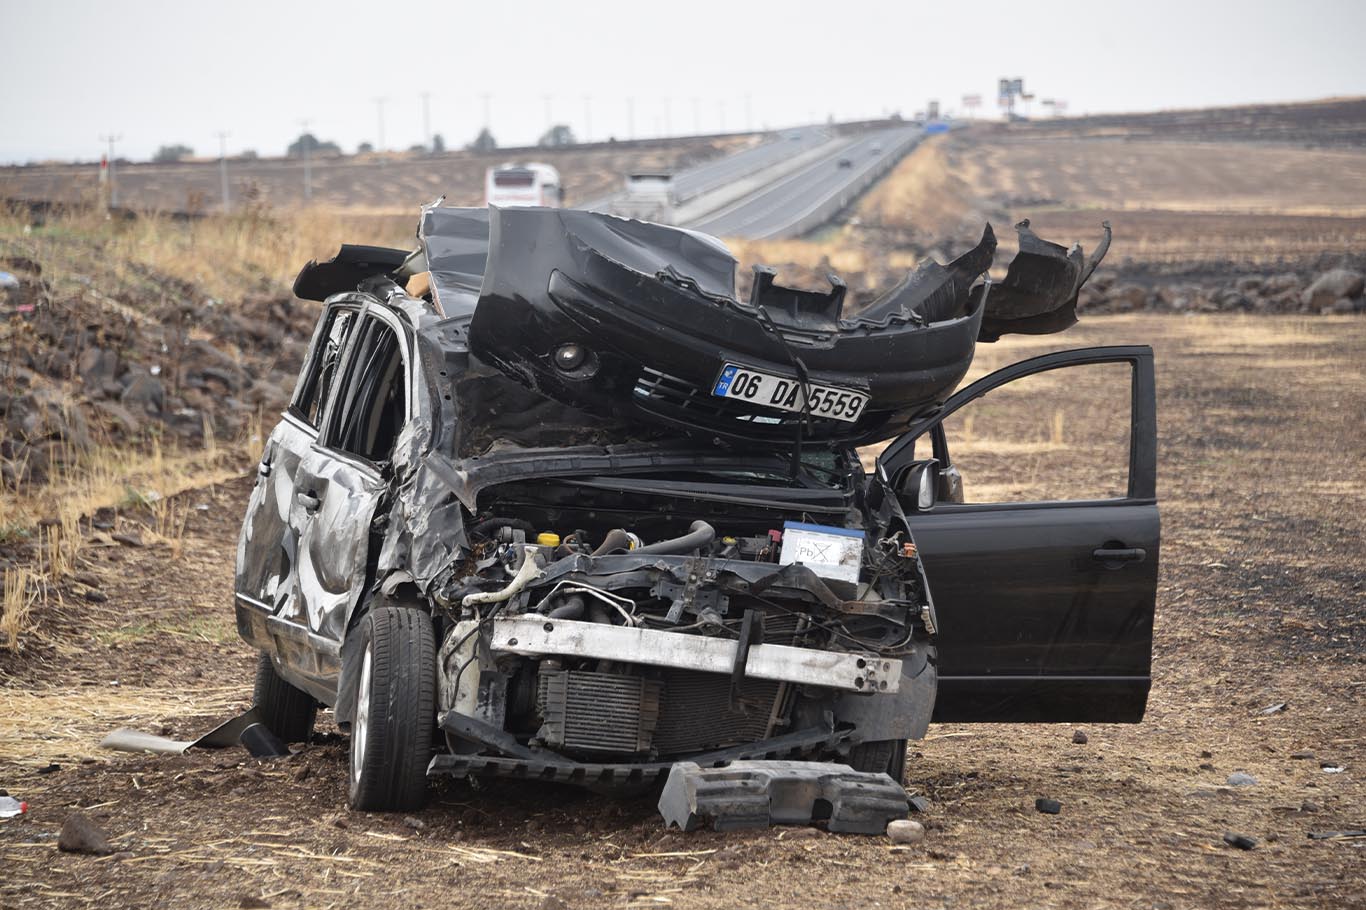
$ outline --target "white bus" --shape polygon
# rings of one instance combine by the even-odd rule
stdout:
[[[506,164],[490,168],[486,171],[486,204],[503,207],[530,206],[560,207],[563,202],[563,192],[558,171],[548,164],[531,162],[523,164]]]

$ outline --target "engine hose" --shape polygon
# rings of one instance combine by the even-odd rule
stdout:
[[[534,538],[537,532],[535,526],[527,520],[495,516],[479,522],[468,529],[468,536],[489,538],[497,528],[506,526],[523,531],[529,536]]]
[[[525,546],[522,565],[512,580],[504,588],[497,591],[476,593],[467,595],[462,598],[462,607],[470,607],[483,604],[498,603],[508,600],[520,593],[529,583],[542,573],[542,569],[537,563],[536,556],[537,548],[533,546]]]
[[[598,557],[619,549],[628,550],[631,544],[630,535],[623,529],[618,528],[608,532],[599,546],[591,552],[591,556]]]
[[[547,614],[549,619],[558,619],[575,620],[580,618],[584,614],[586,605],[584,599],[581,595],[571,595],[566,597],[561,605],[552,610]]]
[[[632,552],[639,554],[650,554],[671,555],[691,553],[712,542],[716,535],[714,528],[706,521],[698,520],[692,523],[689,533],[677,538],[660,541],[638,548]]]

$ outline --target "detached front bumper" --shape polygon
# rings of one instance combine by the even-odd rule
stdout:
[[[611,660],[641,665],[690,670],[817,686],[852,692],[888,694],[898,692],[902,676],[901,660],[882,657],[770,644],[754,644],[743,650],[740,641],[580,621],[520,616],[493,619],[489,646],[492,651],[530,657],[560,656]]]

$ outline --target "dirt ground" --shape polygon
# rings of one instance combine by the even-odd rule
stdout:
[[[1308,835],[1366,825],[1366,735],[1362,731],[1366,508],[1366,322],[1356,318],[1129,315],[1090,318],[1064,335],[981,346],[974,374],[1049,349],[1111,343],[1150,343],[1157,350],[1164,534],[1151,699],[1142,725],[1086,727],[1090,742],[1076,745],[1070,725],[936,726],[912,748],[908,790],[930,799],[923,842],[894,848],[884,839],[793,828],[730,834],[666,832],[650,799],[615,801],[549,785],[439,783],[427,810],[412,817],[347,812],[345,805],[345,740],[324,720],[313,743],[288,759],[257,762],[237,749],[169,757],[100,752],[97,740],[119,725],[188,738],[248,704],[253,656],[234,635],[230,604],[235,537],[250,478],[181,495],[189,520],[178,548],[95,539],[83,550],[82,583],[42,616],[19,654],[0,652],[0,786],[31,804],[29,814],[0,822],[0,907],[348,907],[400,901],[402,906],[678,907],[1366,907],[1366,838],[1315,840]],[[79,808],[107,833],[118,852],[105,858],[59,853],[55,846],[62,820]],[[136,542],[140,516],[125,512],[115,533]],[[1250,852],[1224,845],[1226,832],[1257,839]],[[1059,816],[1035,811],[1038,796],[1062,801]],[[1234,771],[1256,777],[1252,786],[1227,786]]]

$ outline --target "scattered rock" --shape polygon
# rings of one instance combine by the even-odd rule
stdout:
[[[37,769],[37,774],[49,774],[57,772],[61,770],[61,765],[56,763],[51,763],[43,767]]]
[[[295,772],[294,779],[297,782],[302,782],[307,780],[311,776],[312,770],[311,766],[307,765],[304,765]]]
[[[105,834],[84,814],[77,812],[67,816],[63,823],[58,840],[58,849],[63,852],[104,856],[114,852]]]
[[[543,899],[540,905],[540,910],[569,910],[568,905],[556,895],[548,894]]]
[[[420,830],[426,827],[425,822],[413,816],[406,816],[401,820],[405,826],[414,830]]]
[[[1060,802],[1054,799],[1042,798],[1038,798],[1035,802],[1036,810],[1041,813],[1055,815],[1060,814],[1062,806]]]
[[[1227,844],[1241,850],[1252,850],[1256,845],[1257,841],[1253,838],[1244,835],[1232,833],[1225,833],[1222,840]]]
[[[1234,772],[1228,776],[1226,783],[1228,786],[1235,787],[1249,786],[1256,785],[1258,782],[1256,778],[1250,774],[1243,772]]]
[[[1296,760],[1312,760],[1316,757],[1314,752],[1309,750],[1304,750],[1291,753],[1290,758]]]
[[[241,898],[238,906],[244,910],[266,910],[272,906],[269,902],[259,897],[247,895]]]
[[[1072,737],[1072,743],[1083,745],[1089,742],[1088,734],[1082,730],[1074,730]]]
[[[148,413],[158,414],[163,411],[166,397],[163,385],[157,377],[147,374],[141,374],[133,377],[120,396],[121,403],[130,407],[138,407]]]
[[[1209,759],[1213,757],[1212,751],[1204,750],[1200,752],[1200,757],[1204,759]]]
[[[119,532],[111,535],[112,540],[128,546],[137,547],[145,546],[140,536],[135,533],[127,532]]]
[[[86,601],[93,603],[104,603],[109,600],[108,596],[100,590],[92,589],[85,592],[83,596]]]
[[[1306,799],[1301,805],[1300,810],[1302,812],[1311,814],[1320,811],[1320,807],[1315,803]]]
[[[893,844],[909,844],[917,842],[924,838],[925,832],[923,825],[917,821],[906,819],[899,819],[889,822],[887,829],[887,835]]]
[[[1360,296],[1366,284],[1366,276],[1351,269],[1337,268],[1321,274],[1303,293],[1301,299],[1306,309],[1312,312],[1320,312],[1331,306],[1340,298],[1354,298]]]

